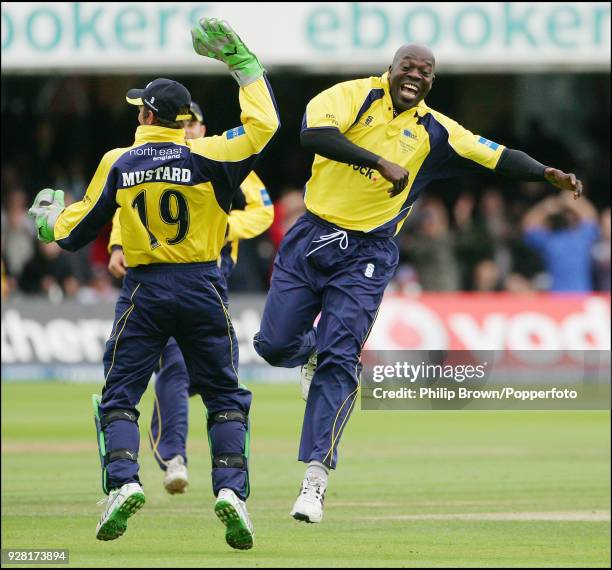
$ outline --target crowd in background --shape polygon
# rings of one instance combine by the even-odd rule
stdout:
[[[590,141],[589,161],[579,158],[535,119],[522,141],[500,121],[500,132],[486,132],[492,139],[523,150],[543,162],[565,170],[574,170],[585,182],[585,197],[575,202],[570,193],[562,197],[547,183],[520,183],[492,175],[469,177],[432,186],[420,199],[396,239],[400,252],[400,263],[390,289],[408,293],[427,291],[509,291],[517,294],[544,291],[610,291],[610,156],[609,123],[595,120],[585,125],[584,134]],[[36,192],[45,186],[65,190],[67,203],[81,199],[101,153],[115,146],[128,145],[134,129],[134,118],[116,95],[117,85],[88,93],[72,81],[70,90],[49,88],[40,92],[37,105],[51,113],[34,122],[26,122],[28,109],[19,107],[33,87],[24,84],[21,97],[3,97],[3,147],[2,170],[2,298],[19,295],[44,295],[55,301],[70,297],[88,303],[117,298],[119,284],[109,274],[107,245],[110,227],[106,227],[95,242],[77,253],[66,253],[55,244],[44,245],[36,239],[36,229],[26,212]],[[291,95],[283,106],[281,137],[257,168],[275,203],[275,222],[263,236],[241,243],[239,260],[229,284],[232,292],[266,292],[275,254],[285,233],[304,211],[303,186],[308,176],[311,156],[299,147],[299,125],[304,103]],[[214,90],[197,93],[198,97],[220,107],[222,94]],[[212,132],[223,130],[211,114]],[[284,83],[280,83],[276,98],[284,97]],[[309,88],[316,93],[321,87],[316,81]],[[226,126],[233,119],[224,117],[221,122]]]
[[[496,187],[489,187],[477,198],[471,193],[462,193],[448,209],[439,197],[425,198],[416,212],[414,223],[399,237],[400,263],[395,279],[395,287],[402,291],[507,291],[515,293],[527,293],[539,291],[574,292],[610,291],[610,208],[598,212],[587,198],[575,201],[570,193],[550,195],[534,203],[507,196]]]
[[[477,196],[470,192],[461,193],[450,207],[437,195],[423,197],[396,239],[400,252],[400,262],[391,290],[409,293],[425,291],[509,291],[517,294],[544,291],[585,292],[610,290],[610,207],[598,212],[587,198],[575,201],[570,193],[560,195],[553,193],[532,202],[508,196],[498,188],[488,187]],[[85,303],[115,299],[119,284],[106,272],[108,229],[102,232],[96,241],[77,253],[67,253],[54,243],[44,244],[36,240],[36,229],[26,212],[32,197],[17,187],[3,193],[2,220],[2,246],[3,296],[20,293],[27,295],[43,294],[54,300],[73,298]],[[229,288],[235,291],[265,292],[275,253],[285,233],[304,211],[302,189],[287,188],[276,202],[274,225],[261,237],[241,243],[239,261]],[[534,190],[532,183],[525,186],[525,192]],[[536,192],[548,192],[543,183]]]

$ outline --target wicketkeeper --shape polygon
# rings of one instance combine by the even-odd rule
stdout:
[[[163,484],[169,494],[184,493],[189,482],[188,475],[186,444],[188,429],[189,396],[195,393],[190,387],[189,375],[182,353],[175,339],[171,338],[164,349],[155,372],[155,396],[149,438],[156,461],[165,473]],[[227,295],[227,282],[237,261],[240,241],[255,237],[268,229],[274,218],[274,208],[264,184],[255,172],[251,171],[242,183],[232,202],[226,234],[226,242],[222,250],[218,262],[226,286],[223,294]],[[127,269],[122,246],[123,241],[119,216],[121,210],[116,210],[109,242],[110,253],[109,270],[116,278],[124,278]],[[185,126],[185,139],[197,139],[205,136],[206,130],[201,109],[193,100],[190,107],[192,118]]]
[[[95,535],[101,540],[112,540],[124,534],[128,518],[143,506],[145,499],[138,472],[139,431],[137,406],[169,337],[174,337],[181,348],[194,389],[202,397],[209,415],[208,429],[213,459],[213,489],[217,499],[214,512],[226,524],[226,540],[233,548],[251,549],[254,533],[244,501],[248,495],[248,417],[252,394],[238,383],[237,340],[228,314],[223,275],[216,264],[225,241],[230,206],[239,187],[280,126],[271,89],[257,58],[226,23],[204,18],[192,31],[193,47],[198,54],[225,62],[240,86],[241,125],[218,136],[185,141],[184,123],[190,119],[191,96],[185,86],[167,79],[158,79],[127,93],[128,102],[139,107],[137,136],[132,147],[115,149],[105,154],[82,200],[64,209],[63,192],[46,189],[37,194],[32,210],[43,242],[55,241],[66,250],[75,251],[95,238],[100,228],[111,220],[116,209],[121,208],[120,220],[123,231],[123,247],[128,268],[116,309],[115,323],[104,354],[105,384],[100,401],[94,402],[103,472],[103,487],[109,496]]]

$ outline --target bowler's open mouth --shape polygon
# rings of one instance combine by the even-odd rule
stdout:
[[[412,99],[418,95],[419,91],[419,87],[417,84],[410,82],[404,82],[400,84],[400,92],[404,97]]]

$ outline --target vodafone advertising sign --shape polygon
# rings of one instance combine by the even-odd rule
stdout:
[[[610,295],[554,295],[550,294],[521,296],[499,293],[482,295],[468,294],[431,294],[413,298],[397,295],[387,295],[366,347],[370,350],[443,349],[453,350],[610,350]]]
[[[427,294],[416,297],[392,294],[386,296],[365,348],[371,350],[559,351],[610,350],[610,295],[542,295],[465,294]],[[101,361],[105,342],[112,327],[113,303],[86,305],[70,302],[59,304],[27,299],[6,301],[2,305],[2,380],[33,380],[37,379],[87,381],[102,379]],[[235,296],[231,300],[230,307],[240,349],[241,376],[246,381],[279,381],[296,378],[296,372],[268,366],[255,352],[252,345],[252,337],[258,330],[265,299],[263,295]]]

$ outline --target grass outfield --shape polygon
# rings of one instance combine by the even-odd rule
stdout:
[[[610,567],[610,416],[609,412],[354,412],[340,447],[340,467],[331,477],[323,525],[305,525],[288,517],[304,471],[296,459],[303,407],[298,386],[255,385],[252,419],[252,495],[249,505],[256,531],[255,548],[250,551],[234,551],[225,545],[222,526],[213,515],[209,473],[210,464],[200,400],[191,399],[190,486],[184,496],[168,496],[161,486],[162,475],[142,439],[141,474],[147,497],[146,505],[129,523],[125,536],[107,544],[94,539],[100,508],[95,503],[101,496],[99,467],[90,402],[91,385],[47,384],[2,384],[2,548],[68,548],[73,566],[88,567],[419,567]],[[141,405],[141,431],[145,431],[151,412],[151,388]]]

